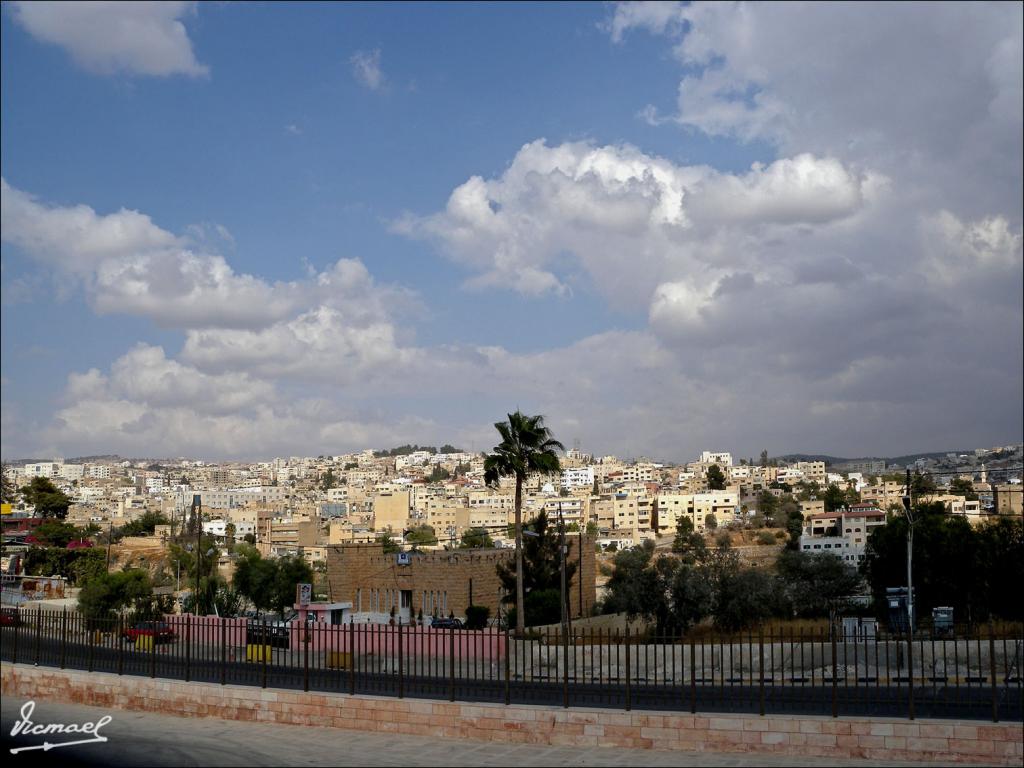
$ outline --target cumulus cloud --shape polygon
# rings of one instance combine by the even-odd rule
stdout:
[[[62,207],[43,203],[0,179],[1,237],[38,261],[80,281],[97,312],[104,314],[121,313],[147,317],[168,328],[203,329],[209,334],[225,329],[265,330],[281,323],[287,324],[316,307],[337,312],[343,308],[345,322],[361,327],[372,327],[371,336],[379,337],[390,312],[387,304],[401,298],[406,305],[412,301],[412,292],[375,285],[361,261],[342,258],[329,268],[301,280],[272,283],[254,275],[236,272],[222,255],[206,251],[217,240],[233,247],[233,239],[226,228],[208,225],[190,228],[189,236],[177,236],[159,227],[147,215],[126,209],[103,215],[84,205]]]
[[[617,5],[606,27],[618,41],[629,29],[642,29],[671,38],[681,71],[674,121],[712,135],[772,142],[785,156],[804,152],[833,156],[845,162],[869,163],[877,170],[910,185],[935,207],[947,207],[959,215],[1016,214],[1023,207],[1019,172],[1022,162],[1022,35],[1024,8],[1018,3],[890,4],[873,11],[854,3],[696,3],[646,10],[627,4]],[[658,114],[653,107],[643,114]]]
[[[381,52],[378,48],[371,51],[358,51],[350,57],[350,62],[354,78],[362,85],[373,91],[379,91],[385,85],[385,77],[381,65]]]
[[[77,63],[87,70],[101,74],[125,73],[138,75],[165,76],[180,74],[194,77],[208,74],[208,68],[196,60],[185,26],[180,19],[195,12],[196,4],[192,2],[148,2],[129,0],[113,2],[92,2],[33,0],[12,3],[13,17],[35,38],[61,47],[68,51]]]
[[[444,211],[426,217],[406,216],[394,225],[399,232],[435,240],[446,254],[473,270],[468,287],[505,287],[528,295],[563,294],[571,288],[555,268],[568,254],[608,299],[620,307],[646,306],[655,287],[666,278],[712,280],[737,256],[721,253],[721,239],[727,232],[824,226],[857,213],[882,193],[885,181],[880,175],[851,169],[834,159],[804,154],[755,167],[743,175],[721,173],[707,166],[680,166],[627,145],[598,147],[584,142],[549,146],[542,140],[523,146],[501,177],[488,180],[474,176],[452,191]]]

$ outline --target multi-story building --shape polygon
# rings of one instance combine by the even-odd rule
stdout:
[[[700,458],[699,463],[704,464],[717,464],[723,467],[730,467],[734,463],[730,452],[719,452],[703,451]]]
[[[378,530],[384,530],[389,528],[394,531],[402,531],[406,526],[410,516],[410,495],[408,490],[395,490],[378,493],[373,497],[373,516],[374,528]]]
[[[561,487],[566,489],[577,488],[588,488],[593,486],[594,480],[594,472],[592,466],[584,466],[564,469],[561,476]]]
[[[994,496],[993,503],[996,514],[1003,515],[1022,515],[1022,496],[1024,496],[1024,487],[1019,483],[994,484]]]
[[[886,523],[885,512],[875,507],[865,504],[856,504],[851,509],[812,515],[805,523],[803,533],[800,538],[800,550],[813,554],[830,553],[851,564],[856,564],[863,560],[865,546],[870,530]]]
[[[920,503],[932,503],[939,502],[944,504],[950,515],[964,515],[973,525],[981,522],[981,502],[977,500],[968,500],[963,496],[952,494],[933,494],[920,496]]]

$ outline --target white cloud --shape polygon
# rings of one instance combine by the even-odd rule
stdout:
[[[397,231],[435,240],[446,254],[477,273],[466,282],[469,287],[505,287],[529,295],[566,293],[570,287],[556,269],[570,256],[613,304],[623,307],[645,306],[658,283],[685,275],[711,280],[738,257],[721,253],[721,239],[735,231],[760,232],[764,227],[813,229],[852,216],[876,199],[884,188],[884,180],[876,174],[855,172],[834,159],[804,154],[754,168],[745,175],[722,174],[706,166],[680,166],[625,145],[597,147],[586,143],[569,143],[551,147],[542,140],[523,146],[501,177],[489,180],[474,176],[453,191],[443,212],[424,217],[407,216],[396,224]]]
[[[371,90],[376,91],[380,90],[385,84],[385,77],[380,64],[381,52],[378,48],[371,51],[358,51],[350,57],[353,75],[358,82]]]
[[[676,2],[660,0],[641,0],[643,1],[621,2],[616,4],[613,17],[601,26],[611,34],[613,41],[621,42],[626,32],[631,29],[642,28],[657,34],[662,34],[671,28],[677,28],[683,21],[680,4]]]
[[[13,17],[38,40],[58,45],[68,51],[79,65],[92,72],[107,74],[122,72],[139,75],[162,76],[181,74],[194,77],[208,75],[208,68],[196,60],[186,29],[180,19],[195,12],[196,4],[192,2],[137,2],[133,0],[119,0],[115,2],[82,2],[34,0],[12,3]]]
[[[271,283],[253,275],[236,272],[222,255],[204,250],[218,241],[233,248],[234,240],[224,227],[206,225],[190,228],[190,235],[182,238],[160,228],[146,215],[128,209],[101,216],[86,205],[67,207],[47,205],[0,179],[1,239],[16,245],[38,261],[80,281],[97,312],[104,314],[120,313],[147,317],[166,327],[189,329],[265,329],[278,323],[286,323],[316,307],[344,307],[346,321],[365,326],[388,320],[388,302],[401,298],[406,305],[413,300],[410,292],[375,285],[359,260],[341,259],[324,272],[315,271],[305,280]]]
[[[682,69],[674,115],[676,122],[712,135],[769,141],[787,156],[809,152],[872,167],[929,200],[929,205],[972,217],[993,213],[1017,216],[1023,204],[1019,173],[1022,162],[1024,6],[1018,3],[896,3],[872,8],[856,3],[697,3],[647,10],[619,4],[607,25],[614,40],[633,27],[669,36]],[[650,106],[641,113],[653,118],[659,111]]]

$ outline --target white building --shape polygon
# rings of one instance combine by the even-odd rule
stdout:
[[[563,470],[561,477],[561,484],[562,488],[569,489],[579,487],[592,487],[594,480],[594,474],[592,466],[572,468]]]
[[[730,452],[717,452],[703,451],[700,459],[700,463],[709,464],[717,464],[724,467],[730,467],[734,463]]]
[[[247,535],[251,534],[255,536],[256,532],[256,525],[254,522],[240,521],[233,522],[229,520],[217,519],[208,521],[204,521],[202,527],[204,533],[218,537],[227,537],[227,525],[234,525],[234,536],[237,538],[242,538]]]

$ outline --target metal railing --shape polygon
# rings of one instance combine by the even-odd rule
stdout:
[[[6,661],[82,670],[226,684],[456,700],[656,710],[774,714],[864,715],[1021,721],[1024,708],[1021,677],[1024,629],[1000,637],[989,631],[955,637],[850,637],[824,631],[762,631],[690,641],[677,636],[625,631],[532,631],[518,638],[506,630],[434,629],[409,625],[329,624],[284,625],[276,622],[172,615],[156,621],[126,616],[95,620],[72,611],[37,608],[5,613],[0,633],[0,655]]]

